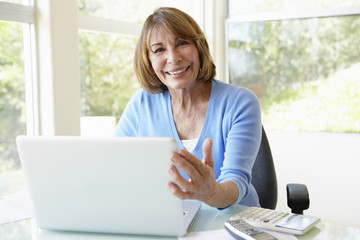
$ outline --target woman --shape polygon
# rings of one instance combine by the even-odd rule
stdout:
[[[142,87],[130,100],[116,128],[115,136],[172,137],[176,140],[179,148],[178,152],[173,154],[170,159],[180,170],[173,166],[168,169],[173,181],[166,185],[171,193],[181,199],[196,199],[214,207],[223,208],[239,203],[250,206],[260,206],[257,194],[251,183],[251,171],[259,147],[261,136],[261,117],[259,103],[255,95],[246,89],[229,85],[214,79],[215,75],[215,66],[211,58],[208,45],[204,35],[197,23],[187,14],[177,9],[171,8],[159,8],[153,14],[149,16],[144,24],[135,53],[134,64],[135,72]]]

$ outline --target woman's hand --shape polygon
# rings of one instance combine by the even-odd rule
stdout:
[[[203,202],[211,206],[221,208],[229,206],[235,202],[238,194],[236,185],[230,181],[226,181],[219,183],[215,180],[215,175],[213,170],[214,164],[212,153],[212,140],[209,138],[203,142],[203,161],[200,160],[186,150],[182,149],[172,155],[170,159],[174,165],[184,170],[188,176],[189,180],[184,179],[179,173],[175,166],[169,167],[169,172],[174,181],[175,182],[169,182],[167,186],[171,193],[181,199],[195,199]]]

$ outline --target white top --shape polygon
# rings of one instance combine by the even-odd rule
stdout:
[[[194,138],[196,139],[182,140],[181,139],[182,144],[186,150],[189,150],[187,151],[192,152],[195,148],[199,138]]]

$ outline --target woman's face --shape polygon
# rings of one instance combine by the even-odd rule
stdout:
[[[200,62],[198,50],[194,43],[189,40],[182,39],[169,33],[166,29],[161,26],[156,26],[153,30],[150,36],[150,45],[149,58],[154,72],[161,81],[170,89],[182,89],[191,86],[197,78],[200,68]]]

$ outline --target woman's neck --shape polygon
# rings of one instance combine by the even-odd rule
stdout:
[[[182,89],[170,90],[171,100],[172,107],[178,109],[188,110],[208,102],[210,97],[211,91],[211,82],[198,82],[191,87]]]
[[[202,130],[206,115],[208,104],[210,98],[211,90],[211,82],[201,83],[201,84],[191,91],[187,90],[181,91],[177,91],[171,95],[171,99],[172,111],[174,122],[179,136],[181,140],[197,138],[199,137]]]

